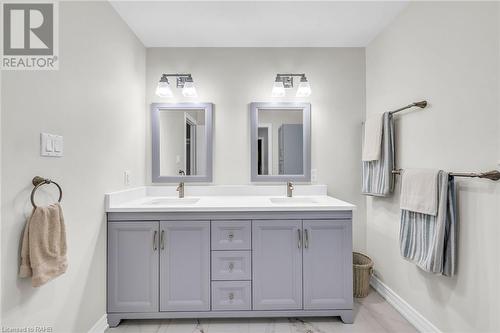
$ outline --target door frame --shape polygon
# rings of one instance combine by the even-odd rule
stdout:
[[[273,169],[272,171],[273,161],[273,131],[272,133],[273,125],[270,123],[263,123],[258,125],[258,128],[267,128],[267,161],[268,161],[267,165],[268,173],[267,175],[272,175]]]
[[[185,160],[184,158],[185,163],[184,170],[187,170],[187,155],[186,151],[187,143],[187,136],[186,125],[189,125],[191,134],[190,139],[190,154],[189,158],[190,164],[189,162],[190,175],[197,175],[197,154],[196,150],[197,138],[197,127],[198,123],[197,120],[186,112],[184,113],[185,118],[184,135],[184,144]]]

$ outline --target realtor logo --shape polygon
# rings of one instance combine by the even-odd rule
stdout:
[[[2,8],[2,17],[3,21],[2,28],[2,54],[1,69],[8,70],[49,70],[58,69],[58,54],[57,16],[58,12],[56,3],[3,3]]]

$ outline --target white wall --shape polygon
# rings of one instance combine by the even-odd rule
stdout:
[[[466,171],[490,170],[498,167],[497,162],[500,158],[499,87],[499,4],[494,2],[415,2],[410,4],[394,22],[368,46],[366,51],[367,113],[384,111],[426,98],[431,105],[425,110],[409,112],[397,117],[397,162],[399,167],[441,168],[445,170]],[[459,258],[458,275],[453,278],[429,275],[401,258],[398,244],[399,222],[399,191],[391,199],[367,198],[367,252],[374,258],[377,276],[441,330],[447,332],[491,332],[500,330],[500,310],[498,280],[500,274],[498,237],[500,233],[500,184],[485,180],[457,179],[459,204]]]
[[[186,154],[185,123],[186,123],[184,111],[182,110],[169,110],[165,111],[160,111],[159,117],[160,139],[160,175],[173,176],[178,175],[179,170],[186,170]]]
[[[317,169],[318,183],[327,184],[330,195],[352,202],[358,206],[354,221],[354,244],[357,249],[364,249],[364,202],[360,195],[361,124],[365,106],[365,57],[364,48],[149,48],[147,52],[146,97],[147,103],[173,101],[155,96],[155,88],[162,73],[192,73],[199,95],[199,102],[211,102],[215,103],[214,122],[214,184],[250,184],[250,132],[248,103],[258,101],[275,101],[286,100],[271,98],[271,88],[277,72],[304,72],[310,80],[313,92],[308,100],[312,105],[312,168]],[[177,102],[188,101],[179,90],[174,89]],[[151,180],[151,166],[147,166],[147,183]],[[148,134],[147,146],[148,162],[150,151],[150,135]],[[292,97],[288,100],[298,100]]]
[[[123,170],[130,170],[133,174],[131,187],[144,184],[145,146],[145,49],[107,2],[60,2],[60,71],[2,72],[1,104],[2,110],[1,136],[2,150],[1,178],[2,236],[1,244],[2,322],[3,327],[52,326],[55,332],[86,332],[105,312],[105,234],[104,193],[123,188]],[[30,181],[36,174],[59,181],[64,191],[63,205],[67,229],[69,266],[67,273],[37,289],[32,288],[29,280],[17,278],[20,237],[27,217],[30,212],[29,194],[32,188]],[[44,158],[39,156],[39,137],[40,131],[64,135],[65,156],[61,158]],[[55,195],[50,186],[46,190]],[[37,199],[43,200],[43,192]]]

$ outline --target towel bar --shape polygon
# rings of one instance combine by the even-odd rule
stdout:
[[[476,173],[456,172],[450,172],[449,174],[450,176],[459,177],[481,178],[489,179],[493,181],[497,181],[500,180],[500,171],[494,170],[490,171],[481,173]],[[399,170],[393,170],[392,173],[397,175],[401,174],[402,169],[397,169]]]
[[[413,103],[395,110],[389,112],[389,114],[393,115],[394,114],[407,109],[414,107],[424,108],[427,107],[428,102],[424,100],[425,101],[415,102]]]
[[[395,110],[389,111],[389,113],[391,116],[401,111],[414,107],[418,107],[423,109],[423,108],[427,107],[428,103],[426,100],[422,100],[424,101],[415,102],[406,106],[400,108]],[[365,122],[363,120],[362,124],[363,126]]]
[[[44,178],[39,176],[35,176],[32,180],[32,183],[34,186],[30,196],[31,202],[34,208],[38,208],[37,207],[34,200],[35,193],[38,188],[46,184],[52,184],[56,185],[59,191],[59,197],[58,202],[61,202],[63,193],[62,190],[61,186],[57,183],[49,179]]]

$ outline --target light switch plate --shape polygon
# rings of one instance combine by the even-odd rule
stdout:
[[[40,152],[41,156],[50,157],[63,157],[63,136],[46,133],[41,133],[40,138]]]

